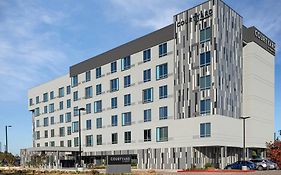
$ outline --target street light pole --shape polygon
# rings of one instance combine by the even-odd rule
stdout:
[[[246,159],[246,145],[245,147],[246,139],[246,135],[245,131],[246,133],[245,120],[251,118],[248,116],[244,116],[246,117],[241,117],[239,118],[243,120],[243,161],[247,160]]]
[[[78,110],[79,116],[79,120],[78,118],[79,122],[78,120],[79,126],[79,159],[77,160],[79,160],[78,164],[79,162],[79,167],[81,167],[82,154],[81,147],[81,111],[85,111],[85,108],[79,108]]]
[[[6,142],[5,149],[5,153],[8,153],[8,128],[13,126],[7,126],[6,124],[5,128]]]

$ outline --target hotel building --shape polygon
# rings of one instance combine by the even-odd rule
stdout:
[[[69,73],[63,76],[28,90],[29,101],[28,110],[32,112],[33,130],[33,148],[22,149],[23,163],[29,160],[28,155],[36,153],[49,155],[48,163],[60,164],[64,160],[76,159],[79,145],[79,128],[78,117],[80,108],[86,108],[81,113],[81,126],[82,154],[84,163],[90,163],[99,164],[103,163],[107,155],[131,154],[139,168],[172,169],[190,168],[191,166],[202,167],[207,163],[219,168],[236,161],[242,159],[243,133],[242,116],[251,116],[246,122],[246,157],[250,159],[254,150],[260,157],[265,157],[265,143],[273,140],[274,126],[274,81],[275,43],[255,27],[247,27],[243,25],[243,17],[221,0],[210,0],[173,16],[173,24],[132,41],[70,67]]]

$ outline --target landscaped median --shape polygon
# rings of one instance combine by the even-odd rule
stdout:
[[[195,172],[200,173],[245,173],[250,172],[254,172],[257,170],[229,170],[213,169],[194,169],[192,170],[179,170],[176,172],[193,173],[197,173]]]

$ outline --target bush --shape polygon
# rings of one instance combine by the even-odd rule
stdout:
[[[206,168],[204,169],[207,169],[211,167],[213,167],[211,163],[206,163],[204,167]]]

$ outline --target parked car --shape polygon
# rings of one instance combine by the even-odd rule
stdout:
[[[270,160],[266,160],[267,164],[268,164],[268,168],[271,170],[279,170],[279,168],[278,164]]]
[[[264,159],[253,159],[249,161],[251,161],[251,162],[255,163],[257,170],[261,170],[259,171],[264,170],[270,169],[269,168],[270,165],[266,162],[268,161]]]
[[[254,163],[250,161],[237,161],[237,162],[230,164],[225,167],[225,169],[242,169],[242,166],[246,166],[249,167],[247,168],[251,170],[256,169],[256,167],[255,163]]]

